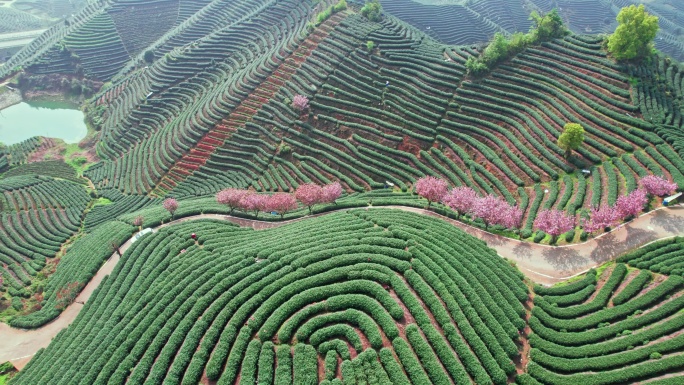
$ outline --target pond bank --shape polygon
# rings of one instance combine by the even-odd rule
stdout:
[[[15,89],[10,89],[5,86],[0,89],[0,111],[11,106],[19,103],[23,101],[23,99],[20,91]]]

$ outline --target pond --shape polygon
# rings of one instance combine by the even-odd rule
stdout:
[[[69,104],[57,102],[22,102],[0,111],[0,142],[9,145],[14,144],[35,136],[42,136],[62,139],[67,143],[77,143],[87,136],[87,130],[83,113]]]

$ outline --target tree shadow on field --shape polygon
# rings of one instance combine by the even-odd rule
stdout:
[[[512,253],[516,257],[521,260],[529,260],[532,256],[532,247],[533,246],[528,243],[523,242],[519,243],[513,248]]]
[[[650,219],[650,225],[656,227],[662,228],[662,229],[669,234],[663,234],[663,236],[670,235],[679,235],[684,233],[684,220],[680,217],[670,214],[670,210],[680,210],[683,208],[677,207],[664,210],[660,210],[653,213]]]
[[[623,248],[623,242],[616,240],[615,234],[611,233],[604,236],[596,240],[595,241],[596,245],[588,257],[593,261],[599,264],[608,261],[613,257],[619,254]]]
[[[585,266],[588,262],[586,258],[581,256],[577,251],[569,248],[547,248],[541,253],[544,259],[559,272],[572,272]]]
[[[619,254],[621,254],[641,246],[646,243],[652,241],[657,238],[657,232],[652,230],[642,229],[638,228],[634,228],[629,225],[628,224],[625,228],[627,234],[626,239],[622,242],[621,247]],[[612,256],[617,257],[618,255]]]

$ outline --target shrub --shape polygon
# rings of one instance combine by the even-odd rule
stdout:
[[[378,0],[370,0],[372,1],[367,1],[361,10],[361,14],[366,17],[370,21],[378,21],[381,19],[382,11],[382,7]]]
[[[333,10],[335,12],[339,12],[347,9],[347,4],[346,0],[340,0],[334,5]]]

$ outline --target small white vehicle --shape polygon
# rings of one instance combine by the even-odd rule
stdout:
[[[145,235],[150,233],[154,233],[153,229],[149,228],[146,228],[136,234],[131,240],[131,243],[134,243],[139,239]]]

